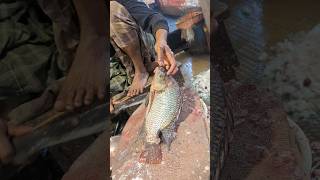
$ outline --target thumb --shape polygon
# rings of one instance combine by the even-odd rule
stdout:
[[[8,125],[8,134],[13,137],[17,137],[22,136],[29,133],[33,131],[33,128],[30,126],[24,126],[26,125],[18,126]]]

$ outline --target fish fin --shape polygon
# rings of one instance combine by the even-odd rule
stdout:
[[[170,123],[167,127],[162,130],[161,131],[161,136],[162,140],[167,146],[168,151],[170,151],[170,147],[173,140],[175,139],[176,135],[174,122],[173,122],[171,123]]]
[[[162,160],[162,153],[160,144],[149,144],[147,143],[146,142],[144,151],[140,154],[139,162],[143,163],[152,164],[160,164]]]
[[[150,92],[146,95],[145,100],[145,107],[147,107],[149,103],[149,100]]]
[[[146,115],[147,114],[148,114],[151,108],[152,102],[154,98],[155,94],[155,92],[154,91],[150,91],[148,95],[148,99],[146,99],[147,103]]]

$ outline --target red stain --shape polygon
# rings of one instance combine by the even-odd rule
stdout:
[[[127,141],[130,139],[130,131],[129,130],[122,133],[122,140]]]

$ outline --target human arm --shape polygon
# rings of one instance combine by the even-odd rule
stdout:
[[[166,66],[164,67],[168,70],[167,75],[174,74],[178,71],[178,69],[176,65],[176,61],[174,55],[174,54],[170,48],[167,43],[167,36],[168,32],[167,31],[163,29],[159,29],[156,33],[156,40],[155,49],[157,53],[157,60],[159,65],[162,66]]]
[[[137,1],[138,0],[117,0],[117,2],[121,4],[127,9],[130,14],[135,20],[140,27],[146,32],[151,33],[155,36],[158,29],[163,29],[169,31],[168,23],[167,22],[163,16],[158,12],[154,11],[154,10],[149,8],[145,3]]]

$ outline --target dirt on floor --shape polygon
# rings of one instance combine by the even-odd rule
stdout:
[[[238,179],[268,179],[272,180],[299,179],[308,179],[308,172],[305,172],[303,166],[303,158],[298,149],[297,143],[295,141],[294,135],[290,134],[290,130],[285,110],[283,108],[281,103],[270,91],[257,89],[255,85],[243,85],[234,82],[227,84],[226,88],[231,94],[233,101],[233,106],[235,121],[234,138],[230,145],[230,152],[226,160],[221,179],[229,180]]]
[[[318,148],[315,148],[320,141],[320,90],[320,74],[319,76],[320,62],[319,60],[320,56],[320,24],[314,27],[310,30],[306,32],[301,32],[293,35],[272,47],[270,51],[266,54],[266,58],[267,64],[263,84],[264,86],[269,88],[280,97],[289,116],[303,129],[310,141],[313,148],[313,159],[314,177],[320,178],[319,172],[320,168],[320,152]]]

